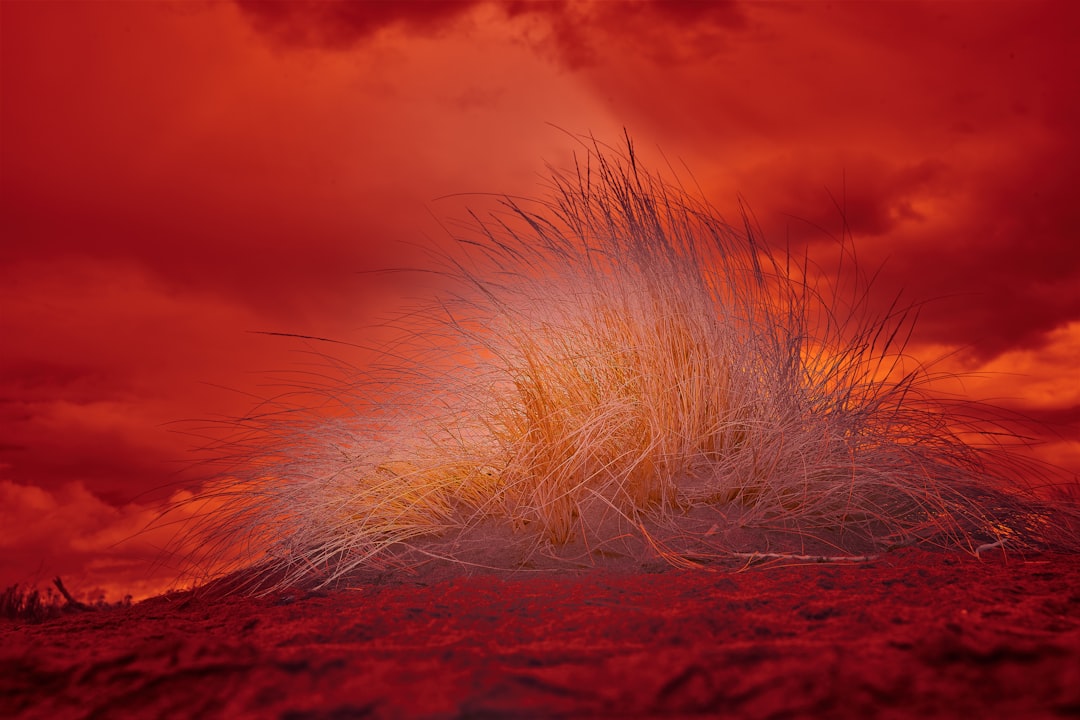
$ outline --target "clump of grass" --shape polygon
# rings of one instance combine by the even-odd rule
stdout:
[[[32,623],[39,623],[59,616],[61,612],[59,601],[55,596],[49,595],[43,597],[39,589],[20,586],[16,584],[8,587],[0,594],[0,617]]]
[[[915,313],[895,303],[883,316],[870,312],[869,282],[850,261],[840,275],[823,277],[809,261],[770,249],[745,214],[738,228],[724,222],[707,203],[639,166],[630,141],[624,154],[587,142],[584,157],[569,171],[552,170],[548,198],[536,201],[505,198],[486,216],[475,215],[455,251],[440,256],[440,271],[455,287],[437,300],[386,355],[386,372],[346,370],[332,381],[303,388],[321,402],[301,404],[287,393],[236,426],[248,434],[233,441],[242,467],[184,507],[192,517],[183,537],[197,572],[210,577],[252,567],[234,587],[251,590],[334,582],[359,568],[407,566],[428,555],[466,562],[469,531],[498,523],[521,563],[564,547],[584,547],[577,560],[617,546],[645,548],[677,564],[768,551],[784,536],[793,555],[813,546],[828,554],[862,554],[917,541],[975,549],[988,543],[1033,544],[1060,539],[1054,508],[1038,503],[1017,479],[1020,459],[1007,445],[1017,438],[979,404],[932,395],[933,372],[904,353]]]
[[[55,577],[53,583],[60,594],[54,593],[52,587],[47,587],[44,596],[38,587],[31,586],[11,585],[0,593],[0,617],[34,624],[44,622],[59,617],[67,611],[85,612],[109,607],[103,598],[91,606],[75,599],[66,588],[60,577]],[[132,602],[129,594],[117,605],[127,607]]]

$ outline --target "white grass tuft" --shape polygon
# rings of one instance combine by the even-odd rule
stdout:
[[[846,275],[820,281],[810,261],[771,251],[746,217],[737,229],[721,220],[710,206],[638,166],[630,142],[624,155],[591,141],[573,171],[552,171],[549,198],[537,202],[505,198],[440,263],[457,289],[440,298],[386,355],[385,368],[364,373],[343,366],[332,381],[314,381],[299,390],[305,402],[286,394],[237,424],[229,444],[238,466],[184,509],[190,517],[177,544],[197,581],[233,574],[231,589],[254,591],[333,583],[362,568],[409,567],[435,556],[459,563],[528,566],[549,555],[582,565],[610,555],[659,556],[674,564],[698,564],[717,557],[864,558],[889,547],[916,542],[958,546],[977,554],[986,547],[1076,543],[1069,507],[1040,503],[1020,482],[1032,472],[1007,445],[1020,438],[1003,430],[983,404],[938,398],[929,392],[933,373],[903,353],[914,313],[896,304],[882,317],[868,311],[869,282],[849,261]]]

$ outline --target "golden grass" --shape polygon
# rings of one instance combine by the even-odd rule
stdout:
[[[912,316],[896,304],[882,317],[869,312],[868,281],[852,266],[845,277],[817,279],[812,264],[769,249],[746,220],[738,229],[725,223],[708,205],[638,166],[631,146],[621,155],[592,142],[571,172],[552,171],[549,198],[532,202],[506,198],[459,240],[458,251],[441,257],[441,272],[458,287],[427,309],[430,322],[387,352],[391,376],[359,373],[313,390],[351,412],[300,412],[295,400],[282,400],[278,411],[241,424],[265,434],[263,440],[238,452],[248,470],[232,473],[193,502],[211,503],[179,540],[197,576],[212,577],[250,566],[246,589],[330,583],[361,567],[406,564],[425,554],[453,557],[454,539],[494,519],[528,540],[531,553],[576,543],[592,548],[637,535],[645,548],[678,564],[772,549],[726,546],[715,522],[705,531],[689,520],[709,509],[735,509],[740,527],[784,532],[807,543],[857,555],[911,542],[933,542],[969,548],[1003,540],[1012,545],[1076,541],[1053,516],[1070,508],[1050,508],[1026,493],[1016,474],[1032,472],[1008,446],[1010,439],[977,403],[936,398],[928,392],[932,372],[903,353]],[[362,399],[377,386],[379,401]]]

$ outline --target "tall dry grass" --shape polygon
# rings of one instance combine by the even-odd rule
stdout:
[[[933,395],[931,370],[904,354],[914,312],[895,303],[884,315],[871,312],[869,285],[846,245],[842,271],[823,276],[810,261],[770,249],[745,215],[738,227],[727,225],[707,203],[639,166],[629,141],[623,154],[592,141],[573,169],[551,172],[548,197],[534,202],[505,197],[491,213],[475,216],[454,251],[438,256],[438,268],[454,288],[411,317],[400,342],[385,349],[382,366],[312,375],[300,388],[265,403],[227,440],[237,466],[203,494],[185,503],[180,549],[200,580],[254,567],[233,585],[248,591],[333,582],[360,568],[406,566],[430,555],[470,563],[469,547],[493,541],[515,547],[517,562],[579,546],[578,562],[606,548],[639,548],[680,564],[773,548],[859,555],[916,541],[968,548],[1006,540],[1010,547],[1074,541],[1063,509],[1041,503],[1023,487],[1033,472],[1009,446],[1018,439],[985,405]],[[503,530],[469,544],[469,533],[495,523]]]

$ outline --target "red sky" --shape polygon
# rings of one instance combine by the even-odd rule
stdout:
[[[772,240],[810,246],[825,262],[842,222],[832,198],[842,201],[861,261],[869,268],[885,262],[876,292],[886,302],[901,288],[907,301],[926,301],[912,350],[927,360],[955,351],[945,368],[995,374],[966,379],[963,389],[1055,423],[1040,456],[1080,471],[1080,202],[1080,81],[1080,13],[1072,3],[472,3],[36,2],[2,2],[0,244],[0,586],[63,575],[69,586],[137,596],[159,590],[170,571],[145,564],[167,536],[160,532],[123,542],[151,520],[156,502],[198,486],[199,472],[183,471],[194,442],[173,422],[245,412],[270,371],[296,367],[302,345],[251,331],[299,333],[367,343],[369,326],[424,290],[422,276],[361,274],[366,270],[422,264],[420,246],[441,232],[433,218],[458,207],[436,198],[461,192],[541,193],[542,163],[565,164],[574,145],[557,127],[617,143],[625,126],[645,157],[687,165],[712,201],[729,215],[743,196]]]

